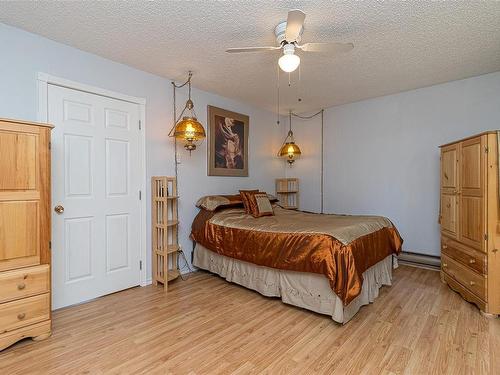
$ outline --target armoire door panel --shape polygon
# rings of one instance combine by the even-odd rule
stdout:
[[[441,159],[441,189],[458,189],[458,154],[457,145],[453,145],[447,147],[442,150]]]
[[[461,224],[460,231],[460,239],[463,243],[480,250],[482,250],[484,241],[485,232],[483,212],[483,205],[484,203],[483,198],[479,197],[462,196],[460,206],[460,220]]]
[[[464,141],[461,146],[460,177],[460,185],[461,193],[466,195],[481,196],[483,195],[484,181],[485,145],[481,136],[467,141]]]
[[[39,210],[37,201],[9,201],[5,202],[0,202],[0,269],[6,269],[11,266],[16,267],[35,264],[39,263]]]
[[[458,237],[458,200],[456,195],[452,194],[444,194],[444,192],[441,196],[441,229],[449,236],[456,238]]]
[[[2,153],[0,160],[0,190],[35,190],[37,187],[37,153],[38,135],[26,133],[17,133],[0,131],[0,149]]]

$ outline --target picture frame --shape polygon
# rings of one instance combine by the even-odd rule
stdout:
[[[207,150],[208,176],[214,176],[243,177],[248,177],[248,146],[249,124],[249,116],[209,105],[207,109],[208,115],[208,145]]]

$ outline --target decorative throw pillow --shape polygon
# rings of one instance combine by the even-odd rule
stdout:
[[[274,214],[273,208],[270,200],[268,196],[265,192],[260,192],[258,193],[254,193],[249,196],[249,200],[250,208],[252,216],[256,217],[269,216],[273,216]]]
[[[254,194],[259,192],[259,190],[239,190],[240,195],[243,202],[243,203],[245,210],[246,213],[249,214],[251,213],[250,209],[249,200],[250,195]]]
[[[201,197],[196,203],[196,207],[204,209],[210,211],[214,211],[219,208],[226,207],[233,207],[242,206],[243,203],[239,194],[235,195],[214,195]]]

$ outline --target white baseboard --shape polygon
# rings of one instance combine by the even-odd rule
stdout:
[[[440,270],[441,262],[440,257],[423,254],[414,253],[410,252],[403,252],[398,255],[398,262],[401,264],[415,267],[428,269],[433,270]]]

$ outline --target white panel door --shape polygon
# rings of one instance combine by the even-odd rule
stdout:
[[[53,281],[53,308],[59,308],[138,285],[140,284],[140,209],[139,192],[141,184],[139,105],[119,100],[52,85],[48,85],[48,119],[55,127],[52,136],[52,173],[53,231],[52,235]],[[59,213],[55,211],[56,206],[64,207],[64,211]]]

